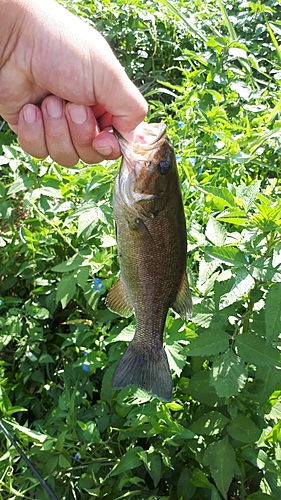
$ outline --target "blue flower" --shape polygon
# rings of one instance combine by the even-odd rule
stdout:
[[[90,365],[88,364],[83,363],[82,366],[82,370],[86,372],[89,372],[90,370]]]
[[[99,292],[101,295],[105,289],[105,287],[103,283],[99,278],[95,278],[93,281],[92,288],[93,289],[96,291],[100,291]]]
[[[245,255],[245,259],[248,264],[250,261],[249,256]]]
[[[86,351],[84,351],[83,354],[85,356],[87,356],[88,352]]]
[[[0,298],[0,307],[3,303],[1,299]]]
[[[203,167],[202,166],[198,168],[198,174],[202,174],[203,170]]]
[[[79,453],[75,453],[74,458],[76,460],[80,458],[81,457]]]
[[[179,163],[182,159],[182,156],[178,154],[176,155],[176,159]]]
[[[179,127],[177,128],[182,128],[185,124],[183,121],[179,121],[181,122],[178,122],[177,126]]]
[[[86,189],[88,190],[90,186],[90,184],[88,182],[86,185]]]
[[[196,158],[194,157],[189,157],[188,159],[192,166],[194,166],[196,162]]]

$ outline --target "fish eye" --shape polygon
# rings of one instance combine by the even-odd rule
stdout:
[[[168,160],[163,160],[158,164],[157,168],[159,172],[161,175],[165,175],[169,172],[170,168],[170,161]]]

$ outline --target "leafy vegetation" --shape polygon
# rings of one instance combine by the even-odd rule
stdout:
[[[280,198],[281,96],[280,2],[273,0],[263,2],[184,1],[87,1],[62,3],[95,25],[107,38],[132,79],[139,85],[150,104],[149,121],[165,121],[178,156],[188,231],[188,270],[194,301],[193,321],[186,324],[171,311],[167,320],[165,342],[175,384],[172,402],[165,404],[134,388],[114,392],[109,385],[113,371],[134,331],[134,320],[117,317],[104,306],[106,293],[118,275],[112,211],[112,190],[119,162],[90,166],[79,164],[73,169],[62,168],[48,159],[42,162],[23,153],[6,127],[0,131],[1,156],[0,209],[0,346],[0,407],[2,420],[60,500],[113,499],[276,500],[280,498],[281,420],[280,322],[281,316],[281,206]],[[4,436],[0,436],[0,490],[2,499],[26,498],[47,499],[48,495]]]

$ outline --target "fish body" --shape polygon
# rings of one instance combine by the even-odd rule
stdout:
[[[192,303],[186,273],[186,255],[187,247],[185,218],[175,155],[172,146],[165,133],[166,127],[162,124],[144,124],[142,132],[139,136],[137,142],[130,144],[117,134],[123,157],[119,174],[115,181],[113,206],[116,225],[117,248],[120,267],[120,277],[107,296],[108,308],[126,317],[134,312],[136,319],[136,329],[134,337],[118,365],[113,376],[112,385],[115,389],[132,385],[136,385],[166,402],[172,398],[172,379],[166,354],[163,345],[163,333],[168,310],[170,306],[184,318],[188,318],[191,313]]]

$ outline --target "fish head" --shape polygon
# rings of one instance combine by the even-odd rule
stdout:
[[[132,211],[140,218],[152,218],[164,208],[167,202],[169,195],[172,191],[174,182],[178,182],[177,166],[173,148],[166,134],[166,126],[162,123],[143,123],[137,131],[134,142],[128,143],[117,131],[113,131],[119,142],[123,158],[122,159],[118,182],[119,182],[119,192],[123,202]]]

